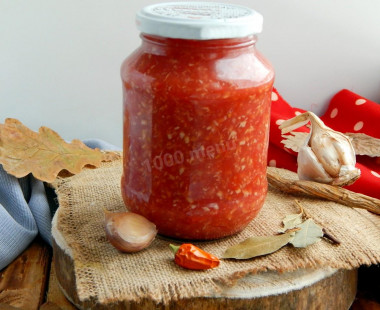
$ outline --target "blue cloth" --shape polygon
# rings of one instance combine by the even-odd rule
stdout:
[[[0,271],[4,268],[23,252],[39,233],[46,242],[51,245],[51,221],[57,206],[52,198],[54,193],[50,188],[45,188],[44,183],[36,179],[31,175],[18,179],[6,173],[0,164]],[[89,147],[110,150],[120,150],[120,149],[104,141],[96,139],[82,141]]]

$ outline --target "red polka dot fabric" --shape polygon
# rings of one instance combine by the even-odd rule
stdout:
[[[331,100],[326,113],[321,118],[326,125],[335,130],[344,133],[350,132],[359,133],[364,133],[373,137],[380,139],[380,105],[348,90],[342,90],[335,95]],[[270,129],[270,141],[268,153],[268,166],[283,168],[296,172],[297,170],[297,153],[285,148],[281,142],[283,139],[280,131],[278,127],[283,121],[305,111],[301,109],[291,107],[281,96],[275,88],[272,94],[271,116]],[[375,197],[380,199],[380,158],[374,158],[366,156],[357,156],[357,162],[356,167],[361,170],[361,176],[355,183],[345,188],[356,192]],[[310,132],[305,126],[296,130]]]

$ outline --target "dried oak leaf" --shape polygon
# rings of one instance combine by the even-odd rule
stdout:
[[[109,155],[102,152],[98,149],[91,149],[79,140],[74,140],[70,143],[66,143],[56,132],[46,127],[41,127],[38,133],[31,130],[17,120],[8,118],[4,124],[0,124],[0,162],[6,172],[19,178],[32,173],[34,177],[42,181],[51,183],[63,169],[72,174],[77,174],[86,166],[98,167],[102,161],[106,161]]]

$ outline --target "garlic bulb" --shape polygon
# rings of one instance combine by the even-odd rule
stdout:
[[[283,134],[288,133],[295,129],[305,125],[310,122],[311,126],[310,132],[306,137],[302,145],[298,148],[298,155],[297,159],[298,165],[298,175],[301,180],[310,180],[335,185],[342,186],[351,184],[359,178],[360,174],[360,170],[355,167],[356,162],[356,158],[354,149],[349,138],[340,132],[335,131],[328,127],[312,112],[306,112],[284,122],[279,126]]]

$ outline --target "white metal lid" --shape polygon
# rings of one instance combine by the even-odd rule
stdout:
[[[203,40],[244,37],[262,32],[263,19],[262,15],[252,9],[242,6],[210,2],[171,2],[167,3],[156,4],[145,7],[136,15],[136,23],[139,30],[143,33],[165,37],[172,38]]]

